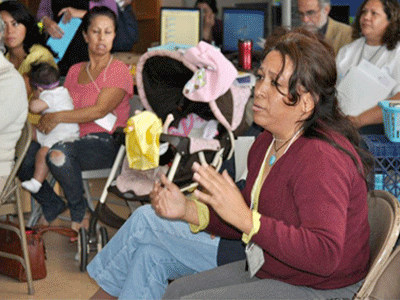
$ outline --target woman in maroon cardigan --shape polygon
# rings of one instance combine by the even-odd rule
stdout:
[[[255,122],[266,130],[256,140],[249,153],[246,187],[241,193],[226,172],[219,174],[211,166],[195,164],[193,168],[195,172],[194,179],[204,188],[195,192],[196,200],[187,200],[175,185],[163,177],[162,185],[156,185],[152,194],[152,204],[157,214],[164,217],[183,220],[191,224],[192,231],[204,230],[222,237],[242,240],[247,246],[247,261],[239,261],[208,271],[178,279],[171,284],[164,295],[166,299],[305,299],[351,298],[360,286],[369,269],[369,235],[366,174],[370,170],[372,159],[359,147],[360,137],[356,130],[338,107],[335,85],[337,75],[333,50],[316,35],[299,29],[283,33],[267,43],[266,56],[258,72],[253,109]]]

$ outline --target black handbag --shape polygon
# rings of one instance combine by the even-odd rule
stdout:
[[[136,16],[131,5],[125,6],[123,10],[117,4],[118,10],[118,17],[117,24],[118,28],[117,31],[116,36],[113,43],[113,51],[120,51],[124,52],[127,51],[131,51],[134,43],[138,41],[138,24]]]

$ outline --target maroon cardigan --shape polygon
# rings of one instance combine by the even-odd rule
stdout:
[[[324,141],[300,137],[275,164],[268,175],[260,192],[259,211],[262,215],[260,231],[251,239],[264,249],[265,263],[256,275],[257,277],[274,279],[295,285],[302,285],[318,289],[334,289],[354,284],[365,277],[369,268],[369,232],[367,198],[367,189],[365,181],[350,157]],[[247,184],[242,193],[249,205],[251,191],[272,137],[270,133],[264,131],[256,140],[249,153]],[[222,237],[241,239],[241,233],[221,221],[214,211],[210,210],[210,223],[206,230]],[[333,134],[335,141],[355,155],[362,167],[359,157],[349,141],[337,134]]]

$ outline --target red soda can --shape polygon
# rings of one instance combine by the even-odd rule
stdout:
[[[252,66],[252,44],[253,44],[251,39],[240,39],[238,42],[239,61],[239,65],[242,69],[247,70],[251,70]]]

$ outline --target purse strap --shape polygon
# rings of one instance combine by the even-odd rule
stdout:
[[[70,228],[61,226],[36,226],[34,229],[37,233],[40,237],[41,236],[45,233],[50,231],[55,232],[62,235],[69,237],[76,237],[78,236],[78,232]]]

